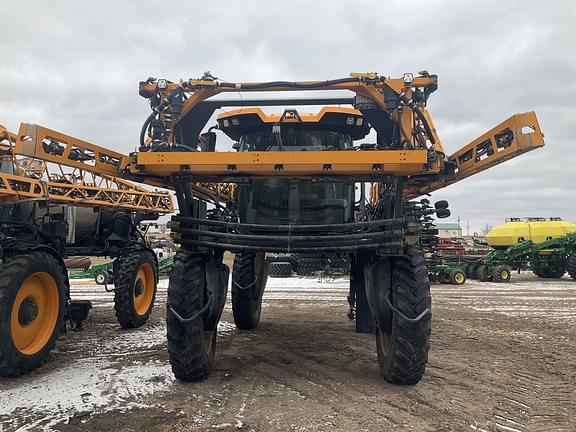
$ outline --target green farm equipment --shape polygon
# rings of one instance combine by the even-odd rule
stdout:
[[[437,218],[445,218],[451,215],[446,201],[438,201],[432,206],[429,200],[425,198],[417,202],[411,202],[407,204],[407,212],[416,218],[422,219],[422,229],[421,229],[418,242],[426,258],[429,278],[430,282],[435,282],[458,285],[463,285],[466,281],[466,275],[459,257],[444,257],[441,251],[436,250],[439,242],[438,234],[438,230],[435,225],[433,215],[435,214]]]
[[[159,261],[158,264],[158,272],[160,276],[169,276],[174,266],[174,256],[170,256]]]
[[[463,285],[466,281],[466,273],[463,264],[459,258],[453,259],[449,259],[437,254],[433,254],[430,258],[427,258],[427,263],[430,282],[437,282],[446,284]]]
[[[506,282],[510,280],[512,270],[521,270],[530,268],[535,275],[542,278],[561,278],[567,271],[572,278],[576,280],[576,233],[571,233],[561,237],[553,238],[540,243],[534,243],[530,240],[522,241],[506,249],[495,249],[482,259],[468,264],[467,269],[468,277],[483,281]]]
[[[69,269],[68,274],[70,279],[94,279],[97,284],[104,285],[113,283],[113,278],[114,274],[113,267],[113,262],[100,264],[91,266],[88,270],[76,269]],[[174,265],[174,260],[173,256],[171,256],[158,261],[158,276],[169,276],[170,273]]]
[[[92,265],[88,270],[78,269],[69,269],[68,274],[70,279],[94,279],[97,284],[102,285],[112,283],[113,277],[113,262],[108,262],[110,263],[105,263],[96,265]]]

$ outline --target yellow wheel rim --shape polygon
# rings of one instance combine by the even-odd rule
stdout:
[[[60,311],[60,295],[57,283],[51,275],[45,272],[39,272],[31,275],[21,286],[12,307],[11,318],[11,334],[14,345],[23,355],[33,355],[41,351],[49,342],[54,332]]]
[[[144,263],[139,269],[135,278],[133,296],[134,308],[137,314],[141,316],[145,315],[149,310],[152,304],[154,295],[155,285],[155,280],[153,268],[149,263]]]
[[[505,270],[504,269],[501,273],[501,278],[502,280],[506,280],[508,277],[508,272]]]
[[[459,273],[455,275],[455,281],[459,284],[463,283],[464,281],[464,276],[461,274]]]

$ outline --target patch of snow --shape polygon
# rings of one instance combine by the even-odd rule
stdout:
[[[3,390],[0,402],[0,418],[5,426],[14,428],[20,431],[39,430],[50,430],[56,424],[78,415],[89,416],[122,408],[146,407],[147,405],[136,401],[168,388],[174,380],[170,366],[157,361],[140,364],[134,364],[120,369],[113,367],[105,359],[81,359],[73,365],[57,369],[46,375],[26,380],[23,377],[16,387]]]
[[[61,367],[42,375],[21,377],[2,384],[0,402],[0,432],[4,426],[10,429],[26,431],[37,430],[52,430],[52,426],[76,416],[86,417],[119,409],[128,410],[136,408],[145,408],[149,406],[141,402],[143,398],[158,392],[166,391],[174,381],[170,365],[158,360],[142,363],[132,363],[127,366],[118,367],[117,363],[112,363],[113,358],[126,357],[150,351],[166,342],[166,326],[164,322],[157,322],[138,329],[120,332],[112,338],[102,340],[96,336],[82,338],[75,351],[84,353],[84,357],[75,361],[73,365]],[[218,337],[224,337],[237,329],[232,323],[221,321],[218,326]]]

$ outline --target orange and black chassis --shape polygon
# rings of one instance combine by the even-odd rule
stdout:
[[[520,114],[512,117],[450,156],[446,154],[427,108],[428,97],[437,89],[437,76],[422,71],[418,76],[407,74],[400,78],[385,78],[372,73],[354,74],[349,78],[324,81],[244,83],[226,83],[205,75],[202,79],[174,82],[152,79],[140,83],[140,94],[150,100],[153,111],[144,124],[139,150],[124,165],[125,171],[135,178],[151,179],[175,188],[179,202],[180,215],[174,217],[172,226],[176,239],[188,248],[220,248],[235,251],[304,251],[311,250],[353,252],[370,248],[384,254],[401,254],[404,247],[417,239],[418,223],[403,215],[403,202],[452,183],[525,152],[543,146],[542,136],[534,113]],[[371,210],[364,221],[337,225],[301,225],[297,223],[281,225],[248,225],[225,219],[207,220],[201,205],[195,204],[195,185],[220,183],[241,185],[256,180],[280,178],[373,184]],[[377,133],[377,141],[374,146],[345,151],[254,151],[233,152],[196,151],[198,139],[208,120],[217,109],[240,106],[242,111],[257,113],[264,122],[320,121],[321,113],[311,119],[301,119],[298,113],[285,117],[263,115],[248,107],[312,105],[335,105],[352,105]],[[280,92],[299,92],[304,91],[345,91],[354,97],[291,98],[226,100],[213,98],[223,93]],[[225,116],[234,121],[233,113]]]
[[[174,83],[164,80],[150,79],[140,84],[140,94],[149,99],[152,110],[142,129],[139,151],[127,155],[39,126],[24,123],[17,134],[11,134],[18,154],[121,180],[131,180],[175,190],[178,198],[180,215],[174,221],[174,229],[194,229],[174,235],[190,248],[193,242],[200,247],[225,247],[234,250],[250,246],[247,236],[261,237],[274,234],[275,240],[258,246],[275,250],[305,247],[305,243],[318,247],[309,237],[320,236],[319,243],[349,251],[389,244],[394,253],[413,233],[402,213],[402,202],[427,194],[545,144],[534,112],[516,114],[451,155],[446,154],[427,108],[428,97],[437,89],[438,77],[423,71],[418,77],[407,73],[401,78],[385,78],[372,73],[355,74],[351,77],[327,81],[246,83],[225,83],[211,77]],[[207,122],[218,108],[237,107],[286,106],[303,105],[352,105],[377,134],[376,144],[345,151],[256,151],[236,152],[198,151],[198,139]],[[351,225],[349,230],[332,226],[327,234],[318,227],[288,225],[269,227],[247,227],[225,218],[197,225],[205,216],[201,207],[194,209],[196,199],[215,203],[219,206],[234,206],[236,185],[267,179],[282,178],[372,184],[369,219],[379,219],[376,225]],[[336,91],[348,93],[345,97],[254,99],[226,100],[213,98],[223,93],[280,92],[296,92]],[[145,202],[138,198],[136,202],[157,208],[166,195],[147,193]],[[339,229],[338,240],[350,234],[349,242],[335,244],[331,229]],[[140,190],[132,187],[132,196],[144,196]],[[356,237],[365,231],[375,235],[369,238]],[[11,179],[7,178],[1,184],[9,185]],[[172,210],[168,202],[163,209]],[[397,232],[408,229],[398,237]],[[214,234],[222,241],[215,241]]]

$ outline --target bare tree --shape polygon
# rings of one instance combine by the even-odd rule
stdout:
[[[485,236],[492,228],[492,225],[488,224],[485,224],[481,230],[481,234]]]

